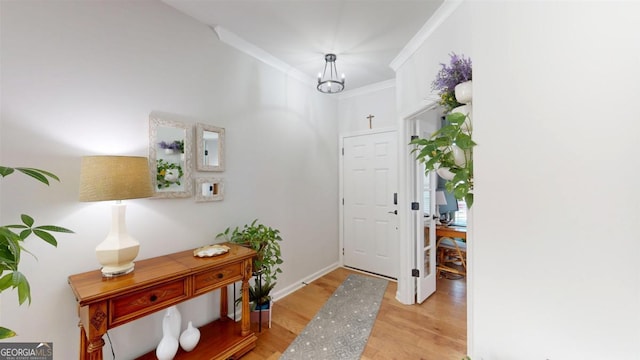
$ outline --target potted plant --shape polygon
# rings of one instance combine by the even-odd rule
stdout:
[[[435,171],[446,180],[445,186],[447,191],[452,192],[457,199],[464,199],[469,209],[473,204],[473,166],[472,149],[476,144],[472,139],[472,128],[468,110],[461,109],[464,105],[460,103],[455,94],[458,85],[472,81],[471,60],[452,52],[449,66],[441,63],[441,68],[432,84],[432,89],[437,91],[440,98],[440,103],[445,109],[447,113],[445,124],[429,138],[416,138],[409,143],[416,147],[411,151],[417,153],[416,159],[425,164],[425,172]]]
[[[157,159],[157,170],[156,177],[157,185],[158,189],[167,188],[171,186],[172,184],[181,185],[180,180],[184,174],[182,167],[178,164],[167,161],[163,159]]]
[[[158,144],[160,148],[165,150],[165,153],[169,154],[173,154],[175,151],[179,151],[180,153],[184,153],[184,140],[175,140],[175,141],[168,143],[164,141],[162,141]]]
[[[271,298],[270,293],[276,285],[277,275],[282,272],[279,266],[283,263],[280,246],[282,239],[278,230],[260,223],[259,224],[257,219],[250,224],[246,224],[241,228],[237,227],[234,229],[228,228],[224,231],[216,236],[216,238],[223,238],[232,243],[250,248],[256,251],[256,256],[253,261],[253,272],[256,277],[255,284],[250,287],[249,293],[252,311],[267,312],[267,316],[270,316],[270,306]],[[236,300],[238,303],[241,299]]]
[[[449,112],[453,109],[464,104],[459,102],[455,95],[455,89],[458,85],[472,80],[472,64],[470,58],[466,59],[463,54],[459,56],[452,52],[450,55],[450,64],[448,65],[441,62],[441,68],[432,84],[432,90],[437,91],[440,98],[440,104],[445,108],[445,112]]]
[[[26,301],[31,302],[30,287],[26,277],[18,269],[21,257],[21,253],[23,250],[30,254],[22,245],[23,241],[31,235],[35,235],[46,242],[57,247],[57,241],[51,232],[74,233],[71,230],[61,227],[53,225],[34,226],[34,219],[28,215],[22,213],[21,218],[23,224],[7,225],[0,226],[0,292],[10,288],[18,290],[18,299],[20,306]],[[17,171],[33,178],[49,186],[49,179],[60,180],[57,176],[49,172],[43,170],[31,168],[15,168],[0,166],[0,176],[5,177]],[[15,336],[16,332],[0,326],[0,339],[3,339]]]
[[[249,287],[250,310],[251,310],[250,318],[251,322],[255,323],[259,322],[268,324],[268,327],[271,327],[271,298],[270,293],[273,289],[275,285],[275,282],[268,283],[256,281],[254,285]],[[242,300],[241,297],[236,300],[236,304]]]

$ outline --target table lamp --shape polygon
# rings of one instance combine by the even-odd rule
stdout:
[[[147,157],[117,156],[84,156],[81,161],[80,189],[79,200],[83,202],[94,201],[117,200],[112,206],[112,218],[111,229],[105,240],[96,247],[96,255],[102,267],[101,271],[104,277],[113,277],[130,273],[134,270],[134,260],[138,254],[140,243],[126,232],[125,217],[126,206],[120,200],[151,197],[153,192],[150,176],[148,161]]]
[[[436,193],[436,205],[435,210],[437,218],[436,223],[438,224],[442,224],[441,221],[441,215],[439,210],[441,205],[447,205],[447,201],[445,195],[443,191],[437,190]]]

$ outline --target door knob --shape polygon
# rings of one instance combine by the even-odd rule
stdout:
[[[388,213],[397,215],[397,210],[393,210],[395,211],[389,211]]]

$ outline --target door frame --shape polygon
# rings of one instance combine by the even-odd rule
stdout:
[[[398,122],[398,154],[399,158],[398,169],[398,190],[399,194],[398,199],[398,219],[400,246],[400,270],[397,287],[396,298],[400,303],[408,305],[415,304],[415,294],[416,290],[415,281],[411,274],[415,256],[413,251],[414,245],[414,239],[410,236],[412,228],[411,220],[408,210],[411,202],[410,193],[412,179],[409,175],[409,166],[413,166],[410,160],[410,147],[405,145],[410,142],[411,133],[409,123],[415,116],[438,106],[436,99],[424,99],[411,110],[399,115]],[[473,217],[474,209],[469,209],[467,215],[467,270],[466,274],[467,284],[467,353],[472,354],[474,350],[474,338],[473,334],[474,322],[473,302],[474,298],[474,273],[473,269],[474,265]]]
[[[397,136],[398,136],[397,128],[393,127],[385,127],[383,128],[358,131],[340,134],[339,137],[338,147],[339,165],[339,191],[338,195],[339,219],[339,262],[340,266],[344,266],[344,210],[343,197],[344,199],[344,181],[343,177],[344,171],[344,159],[343,152],[344,139],[348,137],[352,137],[377,134],[395,131]],[[401,268],[399,267],[398,273],[400,274]],[[399,254],[400,258],[403,255]],[[398,187],[399,189],[399,182]]]

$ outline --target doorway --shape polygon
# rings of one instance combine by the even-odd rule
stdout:
[[[342,192],[342,259],[345,266],[396,279],[399,270],[398,261],[397,182],[397,130],[386,130],[346,136],[342,138],[341,188]]]

